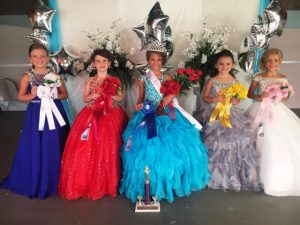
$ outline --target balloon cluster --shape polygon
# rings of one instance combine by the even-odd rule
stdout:
[[[166,49],[167,59],[171,57],[173,53],[174,46],[172,42],[172,32],[171,28],[168,24],[169,16],[164,14],[160,6],[159,2],[156,2],[152,8],[145,23],[133,28],[133,30],[137,35],[140,40],[141,44],[141,50],[146,49],[149,44],[154,41],[160,41]],[[147,62],[144,62],[140,64],[135,64],[135,68],[139,70],[139,71],[143,73],[148,70],[149,67]],[[162,69],[166,71],[170,67],[166,66]]]
[[[48,48],[49,48],[49,42],[48,37],[45,33],[52,33],[52,20],[56,10],[49,7],[45,5],[45,4],[42,0],[38,0],[36,6],[34,10],[28,10],[27,13],[33,27],[33,33],[27,36],[35,43],[42,44]],[[58,51],[50,54],[49,60],[52,68],[54,72],[62,74],[69,73],[67,74],[73,75],[76,73],[73,67],[74,61],[78,59],[78,57],[70,55],[64,48],[65,47],[61,46]]]
[[[255,65],[257,65],[259,58],[262,52],[269,46],[269,42],[272,36],[276,35],[281,36],[283,30],[286,22],[287,17],[287,13],[285,9],[281,5],[279,0],[272,0],[268,6],[263,12],[263,17],[259,16],[256,22],[252,25],[250,33],[250,37],[245,37],[242,43],[239,55],[239,63],[241,68],[246,72],[250,72],[252,69],[254,73],[257,73],[257,66],[255,69]]]

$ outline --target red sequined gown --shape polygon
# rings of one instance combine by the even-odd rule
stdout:
[[[120,161],[119,150],[121,146],[121,135],[127,123],[128,119],[126,114],[120,106],[114,105],[111,96],[107,95],[98,101],[92,102],[83,108],[79,113],[73,125],[68,137],[62,158],[61,171],[58,190],[61,197],[67,199],[76,199],[80,197],[84,197],[95,200],[101,198],[105,195],[116,196],[120,177]],[[100,86],[96,79],[91,82],[91,93],[102,93],[101,97],[106,95],[102,94],[111,90],[105,91],[103,87],[111,79],[120,85],[119,80],[110,76]]]

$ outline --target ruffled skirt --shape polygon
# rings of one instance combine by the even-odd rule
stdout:
[[[123,165],[123,172],[119,190],[121,194],[126,195],[132,202],[136,201],[138,196],[145,196],[145,190],[144,186],[145,180],[145,168],[147,165],[150,171],[149,175],[150,181],[150,190],[151,196],[155,196],[159,199],[165,199],[171,203],[174,199],[175,194],[180,197],[190,195],[192,191],[199,191],[207,185],[210,175],[208,169],[208,163],[207,150],[200,137],[198,130],[175,108],[176,119],[172,121],[169,115],[163,115],[159,116],[155,115],[155,119],[157,136],[147,140],[147,127],[136,130],[136,128],[141,122],[145,116],[143,112],[136,112],[131,119],[123,135],[122,161]],[[133,136],[130,148],[126,150],[127,141],[131,135]],[[166,111],[168,114],[169,110],[167,107]]]
[[[222,125],[218,119],[212,122],[207,122],[212,114],[214,110],[210,105],[203,103],[200,109],[198,118],[204,125],[204,131],[203,135],[204,141],[208,149],[209,157],[209,169],[211,173],[211,180],[208,186],[214,189],[228,189],[236,191],[243,190],[260,191],[259,176],[259,162],[260,156],[256,149],[255,138],[251,131],[251,121],[243,114],[242,110],[232,105],[230,113],[230,117],[232,128],[227,128]]]

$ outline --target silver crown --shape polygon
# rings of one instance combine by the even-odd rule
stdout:
[[[151,42],[150,42],[147,47],[147,51],[157,52],[161,52],[166,54],[167,51],[163,44],[160,41],[156,40]]]

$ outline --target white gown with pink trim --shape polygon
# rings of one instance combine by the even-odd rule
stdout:
[[[285,104],[281,102],[274,104],[270,107],[271,110],[264,114],[259,123],[255,122],[256,117],[262,102],[254,102],[245,113],[253,119],[253,131],[257,136],[257,147],[261,154],[261,160],[260,165],[261,169],[260,174],[260,179],[266,194],[277,196],[300,196],[300,120]],[[258,83],[258,93],[262,93],[268,84],[287,82],[287,78],[268,78],[256,77],[254,78]]]

